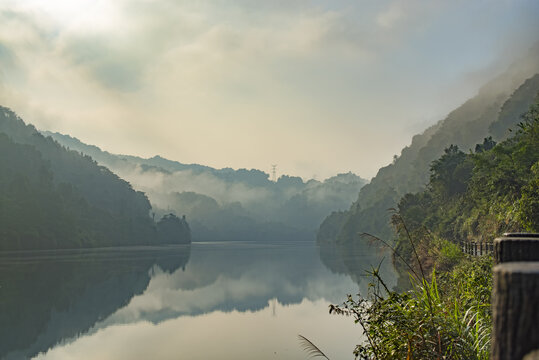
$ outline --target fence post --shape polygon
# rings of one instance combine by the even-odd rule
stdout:
[[[521,360],[523,356],[539,347],[539,312],[536,307],[539,302],[539,262],[509,262],[496,265],[493,269],[493,295],[492,302],[493,330],[491,360]]]
[[[539,348],[539,312],[537,308],[539,301],[539,234],[517,233],[507,233],[502,237],[494,240],[494,256],[497,264],[493,269],[492,317],[493,321],[493,326],[491,348],[491,360],[520,360],[527,354]]]
[[[498,263],[516,261],[539,261],[539,234],[527,233],[505,233],[503,237],[496,238],[494,242],[494,259],[496,264]]]

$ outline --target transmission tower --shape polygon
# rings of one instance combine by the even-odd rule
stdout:
[[[271,165],[272,167],[272,181],[276,182],[277,181],[276,174],[276,169],[277,165]]]

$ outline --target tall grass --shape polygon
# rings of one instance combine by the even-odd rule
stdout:
[[[357,359],[373,359],[377,360],[394,359],[422,359],[429,360],[454,359],[481,360],[489,358],[491,318],[490,309],[491,277],[491,258],[468,258],[463,254],[453,254],[458,250],[451,248],[452,256],[458,260],[451,270],[441,274],[436,274],[435,266],[430,274],[426,274],[416,250],[416,245],[403,222],[419,271],[407,262],[410,273],[411,289],[402,293],[388,289],[379,273],[380,266],[369,271],[372,279],[366,294],[348,295],[346,301],[340,305],[330,305],[330,313],[352,316],[354,320],[361,328],[366,340],[356,346],[353,352]],[[433,240],[432,245],[438,244],[447,245]],[[434,253],[445,253],[443,249]]]

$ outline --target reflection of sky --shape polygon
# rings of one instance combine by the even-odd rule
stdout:
[[[284,305],[271,300],[264,309],[253,312],[226,312],[216,311],[198,316],[184,316],[167,320],[157,325],[144,321],[121,325],[111,325],[88,336],[82,337],[71,343],[57,347],[37,357],[37,359],[168,359],[302,359],[306,358],[297,339],[298,334],[304,335],[316,344],[331,358],[352,358],[352,351],[358,339],[359,330],[350,318],[329,315],[327,311],[327,302],[323,300],[313,301],[305,300],[298,304]]]
[[[151,358],[166,359],[186,358],[191,359],[227,358],[234,359],[304,358],[296,334],[305,335],[334,357],[349,358],[360,332],[351,319],[328,315],[328,303],[341,303],[347,293],[356,293],[358,286],[346,275],[332,273],[322,265],[313,245],[268,247],[267,246],[225,245],[195,245],[186,268],[170,274],[154,268],[150,282],[145,292],[132,298],[128,304],[100,322],[86,335],[56,347],[37,358],[44,359],[147,359]]]

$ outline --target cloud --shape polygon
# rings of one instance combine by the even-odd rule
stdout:
[[[384,11],[379,14],[376,18],[377,24],[384,28],[390,28],[394,26],[396,22],[402,19],[405,15],[404,5],[402,1],[396,1],[391,3],[389,7]]]
[[[509,7],[491,5],[486,13],[479,4],[407,1],[336,1],[328,3],[305,1],[175,1],[169,0],[67,1],[7,0],[0,5],[0,42],[3,46],[2,65],[12,58],[11,67],[3,67],[1,95],[4,103],[36,126],[73,135],[113,152],[152,156],[157,153],[185,162],[204,163],[215,167],[256,168],[266,169],[275,162],[286,172],[308,177],[317,174],[323,177],[349,170],[368,176],[372,175],[410,140],[401,134],[408,124],[426,118],[437,120],[476,91],[480,84],[463,83],[461,75],[488,65],[497,54],[504,53],[502,46],[485,49],[493,44],[489,34],[506,32],[503,43],[514,43],[516,39],[528,39],[537,27],[528,14],[532,5],[524,3]],[[480,13],[484,31],[477,32],[476,13]],[[512,14],[524,20],[514,24],[507,20]],[[441,89],[448,87],[466,90],[445,92]]]

